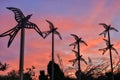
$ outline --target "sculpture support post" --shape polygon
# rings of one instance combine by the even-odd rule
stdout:
[[[25,29],[23,27],[21,30],[21,36],[20,49],[20,57],[19,70],[19,80],[23,80],[23,73],[24,61],[24,43],[25,33]]]
[[[112,55],[111,48],[109,48],[110,58],[111,70],[112,80],[114,80],[113,68],[112,59]],[[110,37],[110,32],[108,30],[108,38],[109,46],[111,46]]]
[[[81,80],[81,75],[80,62],[80,46],[78,41],[78,55],[77,53],[78,57],[78,75],[77,80]]]
[[[51,69],[52,67],[51,76],[51,80],[54,80],[54,32],[52,32],[52,64]]]

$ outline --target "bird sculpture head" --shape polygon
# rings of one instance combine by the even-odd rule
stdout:
[[[28,15],[27,14],[26,19],[29,20],[31,18],[32,14]]]

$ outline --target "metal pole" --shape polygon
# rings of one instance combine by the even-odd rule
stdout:
[[[112,80],[114,80],[113,68],[112,59],[112,55],[111,48],[109,48],[110,55],[110,59],[111,69]],[[110,37],[110,32],[108,30],[108,38],[109,46],[111,46]]]
[[[19,70],[19,80],[23,80],[23,73],[24,61],[24,43],[25,33],[25,29],[23,27],[21,30],[21,35],[20,48],[20,57]]]
[[[52,77],[51,75],[51,80],[54,80],[54,32],[52,32],[52,68],[51,66],[52,70],[51,73]]]
[[[80,45],[78,41],[78,76],[77,80],[81,80],[81,73],[80,60]]]

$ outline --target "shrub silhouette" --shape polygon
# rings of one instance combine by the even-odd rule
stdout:
[[[5,63],[3,64],[1,61],[0,63],[0,71],[4,71],[8,68],[9,64]]]
[[[39,80],[48,80],[48,76],[46,74],[45,76],[45,71],[43,70],[40,71]]]
[[[58,64],[54,63],[54,74],[55,72],[54,76],[54,80],[65,80],[65,77],[63,72],[60,68]],[[50,80],[51,80],[52,75],[51,72],[51,68],[52,62],[51,60],[48,64],[47,69],[47,71],[50,77]]]

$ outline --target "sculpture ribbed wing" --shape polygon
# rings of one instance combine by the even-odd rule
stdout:
[[[54,32],[54,33],[59,36],[59,37],[62,41],[62,38],[59,32],[57,31]]]
[[[37,33],[41,35],[43,38],[43,35],[41,31],[36,24],[33,23],[28,21],[25,25],[25,28],[31,29],[35,29],[33,30],[37,31]]]
[[[49,23],[50,30],[51,29],[55,28],[54,27],[53,23],[48,20],[45,21]]]
[[[25,17],[21,10],[17,8],[12,7],[8,7],[6,8],[14,12],[16,21],[19,22],[21,22],[22,19],[25,18]]]
[[[70,35],[73,36],[75,39],[76,40],[80,39],[79,38],[77,35],[73,34]]]

